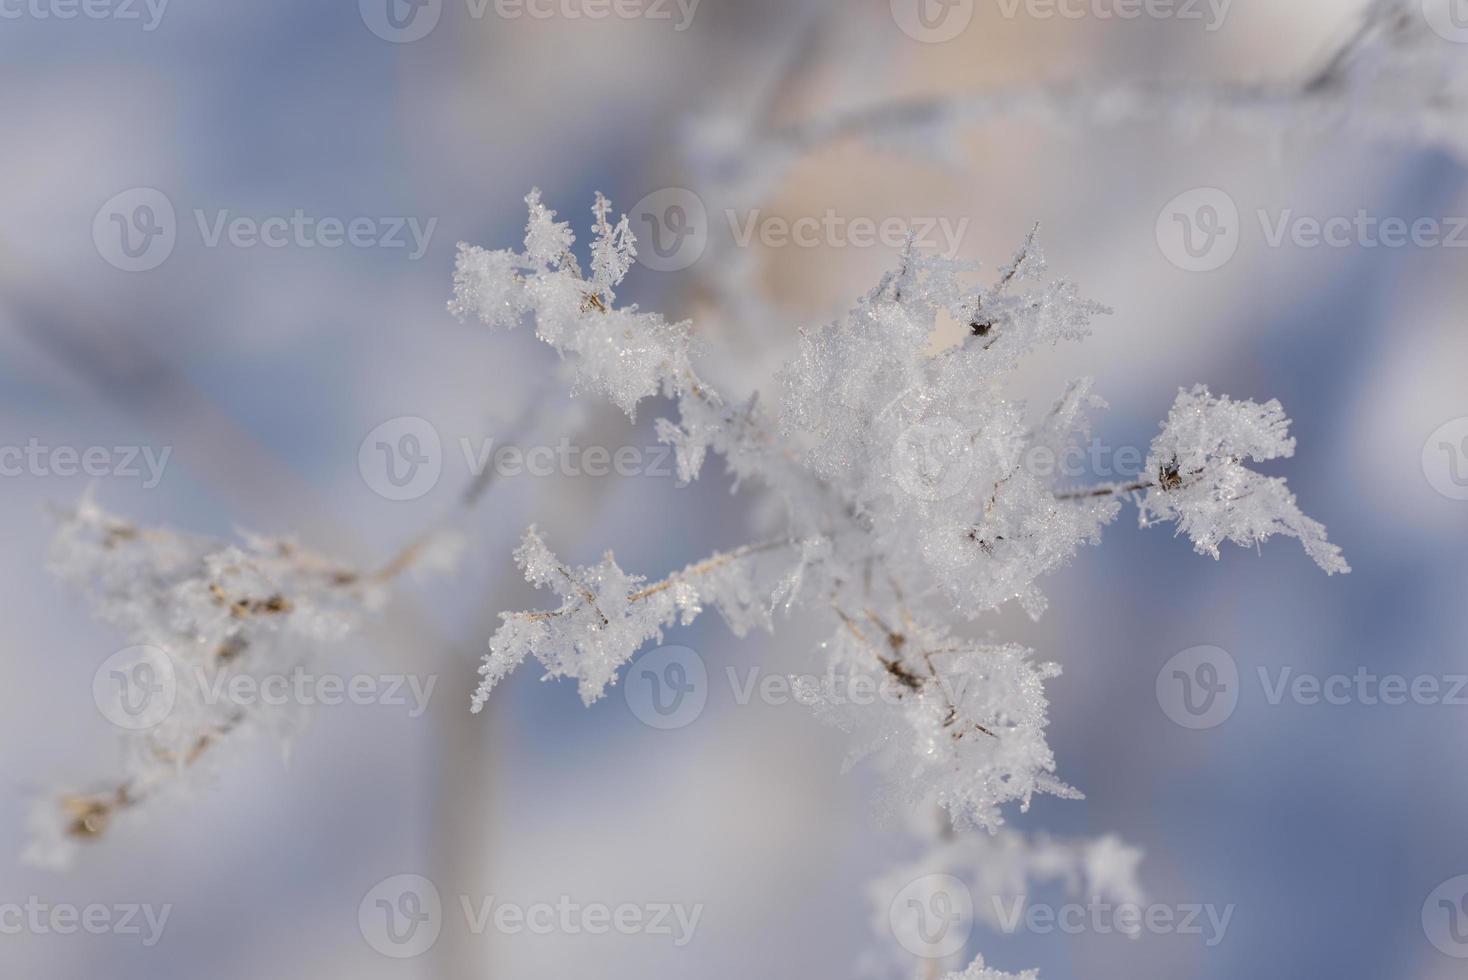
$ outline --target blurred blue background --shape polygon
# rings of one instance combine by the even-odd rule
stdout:
[[[109,510],[201,533],[284,532],[361,564],[379,563],[450,506],[470,477],[459,440],[554,444],[567,426],[583,445],[653,446],[652,409],[631,425],[610,406],[561,398],[554,356],[526,331],[497,335],[446,314],[455,244],[516,245],[531,185],[583,230],[596,189],[624,208],[666,186],[697,186],[687,147],[699,124],[758,106],[796,38],[814,37],[770,112],[788,122],[867,102],[1065,77],[1295,78],[1349,31],[1357,2],[1239,0],[1216,32],[1175,21],[1007,18],[985,6],[961,39],[921,44],[897,30],[886,1],[702,0],[686,30],[659,19],[503,18],[445,0],[433,31],[407,44],[381,38],[359,4],[171,2],[158,20],[38,17],[32,5],[0,22],[0,444],[172,447],[163,481],[25,474],[0,478],[6,629],[0,636],[0,834],[19,855],[34,794],[106,779],[116,768],[115,736],[90,699],[92,671],[122,643],[46,572],[46,502],[75,500],[91,482]],[[1435,491],[1422,457],[1433,430],[1467,414],[1464,253],[1445,248],[1269,248],[1250,214],[1468,216],[1464,161],[1440,150],[1337,134],[1281,141],[1224,128],[1056,126],[1021,120],[963,129],[946,164],[841,142],[810,156],[769,190],[770,214],[967,217],[960,255],[1001,266],[1038,219],[1053,271],[1112,309],[1088,344],[1045,352],[1025,374],[1025,394],[1043,407],[1067,377],[1088,373],[1111,405],[1095,426],[1107,445],[1146,447],[1180,384],[1285,404],[1300,446],[1294,459],[1273,464],[1353,563],[1353,575],[1327,579],[1289,542],[1202,559],[1166,529],[1136,530],[1131,512],[1048,586],[1053,605],[1038,625],[1006,613],[990,625],[1066,668],[1049,689],[1059,772],[1087,801],[1043,800],[1013,825],[1071,835],[1118,834],[1147,851],[1141,877],[1154,901],[1236,906],[1227,938],[974,934],[973,949],[1004,970],[1038,967],[1046,980],[1274,975],[1446,980],[1464,969],[1429,943],[1420,916],[1430,892],[1468,869],[1468,783],[1458,765],[1468,706],[1268,703],[1256,672],[1467,674],[1468,504]],[[171,903],[173,916],[155,948],[121,935],[0,934],[6,975],[34,977],[692,977],[853,976],[863,952],[881,945],[862,887],[918,846],[872,817],[875,780],[863,767],[841,776],[845,740],[797,706],[741,705],[717,685],[695,725],[665,733],[641,725],[618,693],[586,710],[572,689],[521,671],[476,718],[467,703],[496,613],[538,605],[509,554],[531,521],[568,560],[591,561],[612,547],[623,567],[656,576],[750,537],[748,508],[712,465],[692,488],[661,477],[500,479],[476,515],[459,574],[407,585],[375,628],[336,653],[355,665],[438,676],[432,707],[420,719],[383,705],[323,709],[288,758],[263,741],[233,748],[193,802],[123,825],[63,875],[0,859],[0,903]],[[894,262],[890,249],[753,249],[751,282],[784,316],[749,328],[701,307],[698,280],[719,270],[634,271],[624,297],[696,321],[711,373],[739,395],[765,387],[798,328],[835,317]],[[522,901],[680,902],[705,906],[695,941],[680,949],[655,936],[476,936],[449,925],[431,953],[403,962],[378,955],[358,931],[357,904],[384,877],[425,874],[456,910],[458,894]],[[435,221],[426,248],[207,246],[194,212],[262,219],[299,210],[315,218]],[[1198,186],[1225,189],[1246,215],[1239,255],[1208,275],[1178,270],[1158,248],[1153,225],[1169,199]],[[1173,654],[1204,643],[1228,650],[1242,674],[1238,710],[1216,729],[1185,731],[1159,708],[1154,681]],[[403,415],[427,419],[443,439],[443,476],[415,501],[386,501],[359,470],[358,447],[375,425]],[[136,187],[162,191],[177,213],[177,244],[156,269],[119,270],[93,239],[99,208]],[[819,633],[801,622],[738,642],[711,617],[668,638],[699,651],[713,675],[759,662],[772,673],[815,670]],[[549,384],[541,431],[513,432],[513,419]]]

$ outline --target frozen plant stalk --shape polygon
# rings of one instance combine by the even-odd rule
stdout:
[[[600,698],[639,649],[712,606],[737,634],[773,626],[775,610],[804,607],[829,621],[827,677],[859,677],[893,694],[857,708],[823,683],[800,694],[823,717],[853,734],[853,759],[875,755],[887,775],[892,804],[939,803],[953,824],[998,829],[1007,802],[1026,808],[1035,792],[1080,796],[1059,779],[1047,738],[1046,682],[1060,671],[1021,646],[977,642],[961,635],[961,625],[1014,600],[1038,617],[1046,605],[1037,581],[1098,538],[1129,498],[1137,503],[1143,524],[1173,520],[1199,552],[1216,556],[1224,539],[1252,546],[1276,534],[1296,537],[1327,574],[1350,570],[1320,525],[1302,515],[1284,483],[1246,466],[1292,453],[1281,406],[1213,397],[1202,387],[1182,391],[1151,448],[1145,480],[1132,484],[1067,490],[1021,464],[1038,453],[1056,456],[1088,434],[1087,410],[1103,405],[1086,378],[1072,383],[1036,425],[1005,392],[1006,381],[1035,348],[1085,337],[1101,307],[1080,297],[1074,285],[1045,277],[1045,262],[1033,234],[992,286],[967,285],[975,266],[905,253],[893,270],[836,325],[802,334],[797,353],[780,374],[781,410],[772,417],[754,400],[732,402],[699,377],[690,356],[689,325],[615,304],[615,290],[637,253],[625,220],[612,227],[607,202],[598,194],[591,275],[584,275],[572,253],[574,234],[532,191],[524,252],[460,247],[451,311],[503,328],[531,318],[538,336],[570,360],[578,390],[602,393],[631,415],[642,400],[660,394],[675,402],[677,419],[658,421],[659,438],[675,448],[681,477],[695,479],[710,452],[723,458],[732,476],[778,498],[786,522],[772,538],[703,559],[655,583],[623,570],[610,553],[593,566],[572,566],[559,559],[533,527],[514,556],[530,582],[559,596],[553,609],[506,614],[491,640],[472,707],[478,712],[496,685],[531,655],[549,676],[574,678],[587,705]],[[963,343],[933,355],[929,339],[943,313],[970,327]],[[975,963],[967,976],[998,976]]]
[[[52,572],[90,595],[99,618],[119,630],[135,659],[116,665],[130,687],[103,685],[118,702],[100,705],[109,718],[124,724],[124,774],[97,790],[51,794],[36,802],[31,819],[32,839],[23,856],[29,863],[56,868],[69,866],[79,846],[102,838],[118,820],[186,793],[220,755],[221,747],[262,731],[286,743],[310,721],[306,705],[232,695],[237,680],[253,681],[248,690],[311,667],[321,648],[342,643],[381,605],[390,584],[404,571],[449,561],[453,543],[446,533],[426,534],[379,571],[364,572],[307,551],[291,539],[245,536],[240,545],[138,525],[102,511],[89,496],[59,513],[51,560]],[[134,673],[144,695],[140,702],[131,688]]]

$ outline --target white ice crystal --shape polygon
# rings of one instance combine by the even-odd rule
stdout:
[[[1060,671],[1021,647],[974,641],[958,627],[1015,599],[1033,616],[1046,605],[1036,581],[1098,538],[1125,498],[1139,491],[1144,520],[1174,519],[1209,554],[1224,537],[1253,545],[1275,532],[1295,536],[1327,571],[1347,570],[1320,527],[1300,514],[1282,481],[1245,470],[1240,460],[1275,458],[1292,450],[1278,406],[1211,399],[1202,388],[1180,399],[1153,449],[1152,478],[1135,487],[1057,488],[1053,468],[1029,466],[1036,453],[1056,455],[1089,433],[1086,411],[1102,405],[1086,379],[1069,384],[1050,411],[1033,425],[1005,385],[1025,355],[1042,346],[1084,338],[1100,308],[1063,280],[1051,280],[1033,233],[993,285],[972,285],[974,266],[903,252],[898,265],[839,323],[803,334],[796,354],[780,374],[780,412],[772,418],[755,398],[731,402],[698,376],[688,357],[687,326],[611,305],[611,295],[636,250],[626,224],[610,225],[608,203],[597,195],[593,279],[585,279],[570,251],[572,235],[532,192],[524,254],[461,250],[453,308],[505,326],[522,313],[534,319],[537,334],[569,360],[583,387],[597,387],[631,415],[639,400],[660,393],[675,400],[677,420],[659,420],[659,438],[675,447],[683,479],[697,478],[708,455],[720,455],[737,484],[754,483],[778,501],[787,524],[780,538],[709,557],[655,583],[623,571],[610,554],[593,567],[572,567],[555,558],[533,527],[516,555],[529,581],[561,597],[555,609],[506,614],[490,645],[472,707],[480,711],[494,687],[532,655],[551,677],[574,677],[587,704],[601,697],[638,650],[711,606],[739,633],[774,626],[773,611],[806,606],[830,621],[826,679],[799,692],[820,715],[852,733],[855,758],[871,754],[889,777],[890,794],[899,803],[939,802],[956,825],[1001,826],[1005,803],[1026,807],[1035,793],[1080,795],[1055,776],[1056,762],[1045,738],[1048,705],[1043,685]],[[941,316],[968,326],[964,342],[933,355],[930,341]],[[850,684],[886,692],[875,700],[847,697]]]
[[[1036,445],[1063,444],[1086,430],[1084,416],[1072,399],[1034,431],[1026,424],[1023,405],[1003,397],[1002,385],[1024,355],[1040,346],[1087,335],[1090,319],[1105,309],[1081,298],[1065,281],[1043,282],[1045,263],[1033,236],[993,288],[964,288],[957,277],[969,267],[907,255],[902,266],[836,326],[803,336],[799,351],[782,374],[786,433],[804,448],[806,466],[837,488],[870,528],[870,550],[917,595],[937,589],[965,616],[978,615],[1030,590],[1035,579],[1068,560],[1080,544],[1096,540],[1101,526],[1116,516],[1117,502],[1109,499],[1057,500],[1051,483],[1023,465]],[[927,350],[939,313],[947,313],[970,327],[966,342],[933,355]]]
[[[611,304],[615,299],[614,287],[620,283],[631,268],[636,256],[635,240],[626,215],[622,215],[615,227],[607,221],[612,204],[598,192],[593,210],[597,220],[593,228],[596,238],[592,245],[592,289],[604,304]]]
[[[619,670],[649,641],[661,639],[663,629],[677,623],[687,624],[709,604],[719,609],[739,636],[755,625],[770,625],[769,610],[763,605],[774,584],[755,585],[759,554],[774,547],[741,549],[726,555],[717,555],[685,573],[648,587],[644,578],[623,572],[609,553],[594,567],[569,567],[553,554],[532,526],[514,555],[529,582],[560,594],[562,601],[557,609],[539,613],[503,614],[503,624],[491,639],[490,652],[479,672],[483,679],[473,701],[473,711],[480,711],[490,691],[532,653],[544,665],[546,678],[574,677],[585,704],[596,702],[617,679]]]
[[[635,241],[624,216],[615,227],[606,221],[610,205],[598,196],[591,280],[585,279],[571,249],[576,239],[569,226],[542,205],[538,190],[526,198],[530,211],[523,252],[491,251],[460,244],[450,311],[461,320],[474,315],[493,327],[512,327],[528,312],[534,311],[538,336],[572,358],[579,388],[602,392],[631,416],[638,402],[657,393],[664,383],[680,391],[688,356],[687,325],[670,325],[658,314],[639,314],[635,308],[612,309],[613,287],[621,282],[635,255]]]
[[[1158,437],[1153,441],[1145,470],[1154,478],[1139,508],[1142,525],[1161,520],[1176,520],[1179,533],[1189,534],[1197,552],[1219,558],[1218,544],[1226,539],[1250,548],[1277,534],[1298,538],[1308,554],[1328,575],[1350,571],[1338,548],[1327,541],[1324,526],[1302,514],[1283,478],[1267,477],[1242,465],[1245,460],[1260,462],[1293,456],[1296,442],[1288,436],[1289,421],[1277,399],[1264,404],[1212,397],[1204,386],[1180,391]]]

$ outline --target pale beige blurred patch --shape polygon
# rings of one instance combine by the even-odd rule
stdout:
[[[1313,0],[1288,6],[1233,2],[1221,30],[1205,34],[1201,25],[1174,22],[1005,17],[999,4],[979,4],[972,24],[954,41],[929,45],[910,40],[894,29],[887,0],[847,6],[842,24],[830,24],[814,64],[803,64],[774,116],[780,123],[806,120],[873,101],[851,97],[853,66],[834,53],[851,38],[854,23],[885,38],[867,45],[884,56],[880,63],[860,65],[865,74],[881,78],[879,102],[889,103],[1065,79],[1175,77],[1244,81],[1292,78],[1307,73],[1351,30],[1355,5]],[[1053,209],[1078,216],[1068,227],[1042,230],[1042,245],[1081,230],[1095,237],[1086,265],[1056,269],[1056,273],[1081,282],[1102,302],[1156,294],[1151,288],[1122,290],[1129,273],[1112,262],[1156,258],[1105,240],[1118,232],[1096,223],[1091,204],[1105,190],[1123,199],[1137,191],[1104,171],[1106,162],[1119,162],[1103,146],[1116,137],[1103,130],[1066,134],[1042,122],[1015,120],[964,128],[955,134],[953,160],[943,162],[890,152],[851,138],[820,148],[794,165],[759,212],[763,220],[819,219],[831,211],[842,219],[945,218],[964,228],[956,258],[983,260],[987,275],[1010,260],[1032,222]],[[750,247],[758,271],[753,281],[768,300],[807,324],[837,317],[896,263],[895,250],[883,246],[767,247],[757,237]],[[1175,143],[1162,127],[1153,127],[1131,166],[1163,181],[1166,165],[1149,146]],[[1232,134],[1223,134],[1221,148],[1206,133],[1193,141],[1200,159],[1219,152],[1238,162],[1259,152]],[[1185,54],[1174,63],[1153,64],[1137,55],[1158,50],[1148,40]],[[935,347],[953,342],[960,332],[952,326],[935,338]],[[1155,217],[1155,204],[1144,196],[1138,203]],[[711,220],[724,225],[730,216],[717,214]],[[1086,273],[1105,270],[1104,279]]]

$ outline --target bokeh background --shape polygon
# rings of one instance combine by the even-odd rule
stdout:
[[[881,101],[1065,78],[1288,79],[1308,74],[1352,30],[1357,0],[1236,1],[1216,31],[1184,20],[1008,17],[985,2],[960,38],[924,44],[899,31],[886,0],[702,0],[684,31],[668,20],[474,17],[462,0],[445,0],[433,31],[407,44],[374,33],[371,3],[169,3],[158,20],[41,17],[25,6],[0,31],[0,444],[172,447],[163,481],[25,474],[0,478],[0,587],[6,595],[0,703],[0,902],[172,904],[159,945],[124,936],[0,934],[0,973],[20,977],[400,978],[857,976],[865,952],[891,943],[873,924],[863,887],[919,846],[873,817],[873,775],[841,772],[846,742],[795,705],[740,705],[719,685],[696,723],[670,733],[643,726],[617,692],[593,708],[526,668],[471,717],[474,669],[500,611],[536,606],[509,553],[532,521],[569,560],[590,561],[614,547],[622,566],[656,576],[747,538],[755,514],[713,465],[693,488],[663,476],[499,479],[473,518],[458,574],[406,584],[377,626],[335,653],[349,669],[437,676],[425,715],[383,705],[325,707],[288,755],[263,740],[231,748],[192,803],[124,824],[63,875],[20,864],[31,798],[54,787],[103,782],[117,767],[116,734],[92,703],[92,672],[123,644],[45,571],[49,502],[74,500],[90,485],[109,510],[201,533],[284,532],[364,565],[383,560],[449,507],[470,478],[459,440],[650,447],[655,405],[630,424],[613,407],[561,397],[554,355],[526,331],[495,335],[446,314],[455,244],[515,245],[531,185],[584,230],[596,189],[622,206],[718,172],[698,151],[710,127],[763,112],[781,124]],[[1085,802],[1041,801],[1014,825],[1072,835],[1118,834],[1147,851],[1141,877],[1154,901],[1236,906],[1226,938],[974,934],[973,949],[1004,970],[1038,967],[1046,980],[1274,975],[1446,980],[1464,969],[1429,943],[1420,918],[1428,894],[1468,868],[1465,706],[1268,704],[1256,672],[1468,674],[1466,503],[1434,490],[1422,453],[1433,430],[1468,413],[1462,250],[1268,247],[1250,214],[1468,216],[1464,162],[1445,151],[1345,134],[1284,140],[1223,127],[1091,126],[1020,119],[961,129],[946,161],[840,140],[792,166],[761,200],[768,214],[967,218],[959,255],[1000,266],[1039,220],[1053,271],[1114,310],[1087,344],[1043,353],[1024,376],[1025,393],[1042,406],[1069,376],[1091,374],[1110,403],[1095,432],[1106,445],[1146,447],[1180,384],[1285,403],[1300,452],[1275,467],[1346,552],[1355,574],[1327,580],[1289,541],[1205,560],[1165,529],[1137,530],[1129,514],[1049,585],[1052,609],[1038,625],[1008,614],[989,624],[1065,666],[1052,686],[1052,745]],[[797,330],[835,317],[895,262],[889,248],[753,248],[670,272],[634,271],[625,298],[696,321],[711,374],[740,394],[766,387]],[[695,941],[680,949],[661,937],[469,935],[456,896],[704,905]],[[207,247],[192,215],[436,218],[428,249]],[[440,942],[411,961],[381,957],[358,930],[358,901],[384,877],[425,874],[451,905]],[[1200,186],[1225,189],[1247,216],[1238,256],[1208,275],[1179,270],[1158,247],[1154,225],[1168,200]],[[1244,677],[1238,710],[1220,727],[1191,732],[1168,720],[1153,686],[1169,657],[1203,643],[1229,650]],[[357,451],[374,426],[405,415],[427,419],[443,439],[442,478],[417,500],[387,501],[363,475]],[[94,243],[93,220],[113,196],[140,186],[164,192],[178,212],[177,246],[157,269],[120,271]],[[672,635],[723,677],[726,667],[812,671],[818,635],[805,623],[739,642],[710,617]],[[724,260],[750,263],[747,284],[769,308],[753,324],[720,314],[699,284]],[[539,397],[532,426],[514,422]]]

